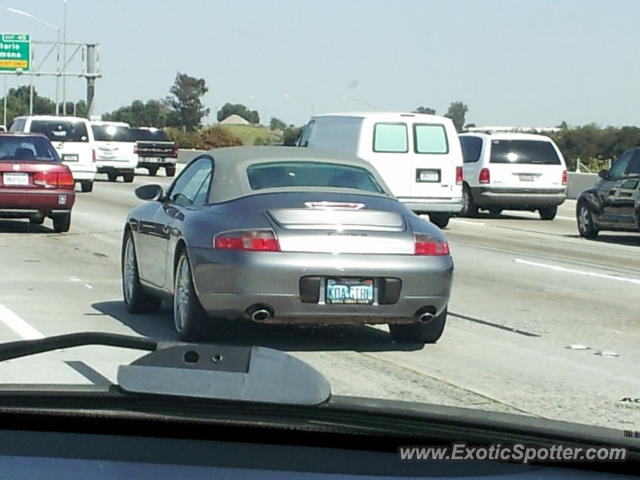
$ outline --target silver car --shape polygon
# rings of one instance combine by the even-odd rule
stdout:
[[[361,159],[326,152],[278,147],[232,147],[212,150],[192,160],[165,192],[159,184],[138,187],[136,195],[147,202],[130,212],[124,230],[122,253],[123,297],[130,313],[157,312],[163,299],[173,302],[174,325],[182,340],[198,339],[225,319],[243,318],[262,323],[324,325],[389,324],[391,335],[396,341],[428,343],[438,341],[444,329],[452,281],[453,263],[445,237],[438,228],[417,216],[395,199],[375,168]]]

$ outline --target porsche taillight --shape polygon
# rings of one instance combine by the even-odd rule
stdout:
[[[444,256],[450,254],[448,243],[446,241],[442,241],[425,234],[414,234],[414,255],[439,256]]]
[[[244,230],[224,232],[214,237],[214,247],[217,249],[235,250],[256,251],[266,251],[275,252],[280,251],[279,243],[274,231],[267,229],[259,230]]]

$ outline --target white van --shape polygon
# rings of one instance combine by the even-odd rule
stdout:
[[[23,132],[34,132],[41,133],[47,136],[65,164],[69,167],[77,184],[79,183],[83,192],[91,192],[96,173],[95,154],[93,147],[93,134],[88,120],[84,118],[61,116],[36,115],[30,116],[16,117],[11,126],[10,131]]]
[[[462,208],[462,153],[456,130],[451,120],[444,117],[424,114],[367,112],[363,113],[343,113],[318,115],[311,118],[305,127],[298,142],[298,146],[348,153],[353,154],[368,161],[377,169],[396,197],[418,214],[427,213],[432,223],[442,228],[447,225],[450,217],[460,212]]]
[[[124,182],[129,183],[133,182],[135,170],[138,162],[138,157],[135,150],[136,142],[132,131],[128,123],[120,122],[98,121],[90,121],[91,127],[94,138],[94,147],[96,154],[96,164],[98,173],[106,173],[110,182],[116,181],[118,176],[122,176]]]
[[[551,139],[544,135],[487,131],[483,133],[464,133],[459,136],[462,147],[464,160],[464,181],[463,192],[464,200],[463,215],[473,216],[482,208],[497,216],[504,210],[537,210],[542,220],[552,220],[556,215],[558,205],[562,204],[566,197],[566,187],[568,174],[562,153]]]

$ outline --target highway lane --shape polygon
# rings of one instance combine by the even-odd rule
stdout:
[[[640,396],[640,328],[640,309],[634,303],[640,284],[640,234],[608,234],[596,242],[577,238],[572,202],[566,202],[553,222],[540,221],[535,214],[509,212],[497,218],[454,219],[446,230],[457,267],[447,330],[439,344],[426,346],[394,344],[383,327],[307,329],[239,324],[219,333],[228,342],[265,345],[289,351],[313,364],[328,377],[336,394],[392,398],[520,413],[623,428],[640,425],[640,409],[621,409],[620,398]],[[133,194],[134,186],[151,182],[169,184],[169,178],[138,176],[133,184],[98,182],[92,194],[79,194],[70,233],[58,235],[45,226],[30,226],[22,221],[0,221],[0,257],[3,261],[0,288],[0,341],[90,330],[134,334],[174,340],[169,305],[158,315],[128,315],[122,305],[119,268],[122,225],[127,211],[139,203]],[[140,352],[102,347],[83,347],[0,364],[0,382],[96,382],[114,380],[117,365],[138,358]]]

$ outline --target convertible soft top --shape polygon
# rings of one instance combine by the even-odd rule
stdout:
[[[213,157],[214,163],[214,171],[213,182],[209,199],[210,203],[220,203],[255,194],[299,191],[301,188],[291,187],[268,188],[257,190],[251,188],[247,174],[247,168],[252,165],[275,162],[304,162],[335,163],[364,169],[369,171],[386,193],[367,192],[368,195],[373,195],[393,198],[391,191],[375,168],[368,162],[356,157],[325,151],[292,147],[228,147],[210,150],[202,155]],[[316,191],[345,193],[345,189],[341,188],[314,187],[305,187],[305,191]],[[354,190],[354,193],[362,194],[362,191]]]

